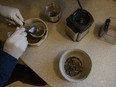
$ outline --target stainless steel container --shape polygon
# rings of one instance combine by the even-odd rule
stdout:
[[[76,33],[71,29],[67,26],[66,30],[66,34],[74,41],[79,41],[90,31],[88,29],[82,33],[76,32],[78,33]]]
[[[45,9],[45,13],[46,17],[48,20],[49,21],[53,23],[55,23],[59,21],[61,16],[61,10],[60,6],[59,6],[54,2],[50,3],[52,4],[46,5]]]

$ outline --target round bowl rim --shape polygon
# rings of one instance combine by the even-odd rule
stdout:
[[[69,77],[71,76],[65,75],[67,74],[63,72],[65,71],[62,70],[62,64],[63,60],[65,57],[64,56],[71,52],[75,51],[79,52],[78,51],[83,53],[89,58],[91,63],[91,67],[89,68],[92,68],[92,62],[90,56],[84,51],[80,49],[72,49],[70,50],[66,50],[61,56],[59,62],[59,68],[60,72],[65,79],[71,82],[80,82],[78,81],[82,80],[86,78],[79,79],[77,78],[76,80]],[[90,70],[91,72],[91,69]],[[89,71],[89,73],[90,73],[90,72]],[[87,76],[88,76],[88,75],[87,74]]]

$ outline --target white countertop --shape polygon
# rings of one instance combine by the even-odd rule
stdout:
[[[56,2],[62,4],[63,12],[61,19],[58,23],[50,23],[46,21],[45,22],[47,23],[48,27],[48,36],[44,42],[38,47],[28,47],[26,51],[22,57],[22,60],[35,72],[43,79],[52,87],[100,87],[115,87],[116,85],[116,59],[116,46],[100,40],[101,39],[98,39],[94,33],[95,29],[99,28],[99,24],[100,26],[104,22],[106,18],[112,17],[116,17],[116,3],[112,0],[84,0],[86,1],[79,0],[83,2],[82,3],[83,8],[87,10],[93,15],[94,21],[93,25],[90,28],[90,30],[88,34],[79,42],[74,42],[65,34],[65,30],[66,26],[65,19],[73,12],[78,8],[78,4],[77,4],[76,0],[56,0]],[[92,61],[92,68],[90,73],[87,78],[76,83],[69,82],[64,79],[60,73],[58,67],[58,62],[60,57],[64,51],[68,50],[71,49],[79,49],[83,50],[88,53]],[[40,13],[38,12],[37,11],[37,7],[43,9],[42,7],[47,3],[50,1],[43,0],[39,1],[35,0],[35,2],[30,0],[24,0],[29,2],[27,3],[18,1],[14,3],[20,4],[16,6],[20,8],[22,13],[23,14],[25,19],[33,17],[38,17]],[[25,11],[28,5],[30,9],[29,14],[28,16]],[[0,2],[5,3],[7,3],[7,1],[0,1]],[[15,0],[11,0],[11,4]],[[14,6],[15,6],[15,5],[11,5]],[[24,9],[22,8],[25,7]]]

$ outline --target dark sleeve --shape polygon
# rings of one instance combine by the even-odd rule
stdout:
[[[7,52],[2,51],[1,47],[0,49],[0,87],[3,87],[4,85],[8,80],[11,74],[17,63],[17,59],[6,53]]]

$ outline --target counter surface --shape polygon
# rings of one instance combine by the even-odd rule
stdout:
[[[43,19],[47,24],[48,26],[48,36],[44,42],[39,46],[37,47],[31,47],[29,46],[24,54],[21,58],[27,65],[43,79],[52,87],[87,87],[115,87],[116,85],[116,57],[116,46],[100,40],[96,35],[96,30],[100,28],[98,27],[103,24],[106,18],[112,17],[116,17],[116,3],[112,0],[80,0],[84,9],[88,10],[93,16],[94,20],[94,22],[90,28],[89,33],[79,42],[73,42],[65,33],[66,26],[65,19],[73,12],[78,8],[79,8],[78,3],[74,0],[56,0],[55,2],[59,4],[62,8],[63,11],[62,16],[59,22],[57,23],[50,23]],[[86,52],[90,57],[92,61],[92,68],[90,73],[86,79],[82,80],[80,80],[76,83],[69,82],[65,80],[62,76],[59,71],[58,64],[60,57],[64,51],[68,50],[71,49],[80,49]],[[2,4],[11,6],[19,8],[25,20],[30,18],[39,17],[37,18],[42,18],[42,13],[46,4],[51,2],[53,0],[1,0],[0,3]],[[0,27],[0,32],[2,32],[0,35],[0,39],[4,40],[7,38],[6,34],[6,30],[7,32],[13,30],[7,26],[5,26],[1,22]]]

